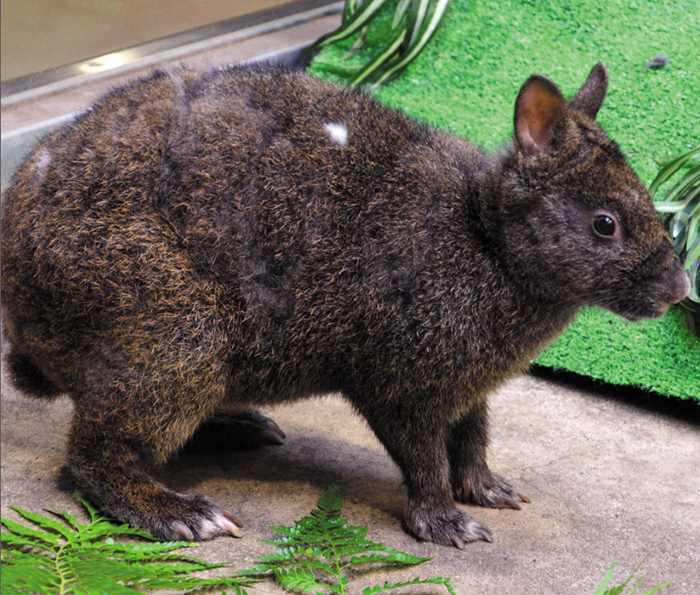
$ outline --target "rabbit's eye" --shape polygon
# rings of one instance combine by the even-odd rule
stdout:
[[[595,217],[593,221],[593,228],[598,235],[606,237],[611,237],[615,236],[616,228],[616,222],[614,218],[607,214],[600,214]]]

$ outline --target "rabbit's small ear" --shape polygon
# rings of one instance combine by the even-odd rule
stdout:
[[[558,87],[549,79],[540,75],[532,75],[523,85],[516,100],[514,122],[515,136],[519,149],[527,155],[533,155],[550,151],[554,128],[558,121],[563,117],[565,110],[565,101]]]
[[[608,76],[606,67],[604,63],[600,62],[593,67],[586,81],[570,102],[571,107],[582,112],[594,120],[604,100],[606,94],[608,83]]]

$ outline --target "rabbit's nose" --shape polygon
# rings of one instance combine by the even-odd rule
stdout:
[[[682,267],[679,262],[675,267],[663,271],[661,275],[661,280],[668,294],[668,301],[675,304],[679,302],[689,295],[690,291],[690,282],[688,276]]]

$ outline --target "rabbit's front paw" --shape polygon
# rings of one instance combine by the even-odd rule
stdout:
[[[462,549],[466,543],[479,540],[493,542],[489,529],[484,525],[456,508],[449,509],[440,513],[429,512],[421,508],[415,508],[407,512],[405,521],[406,529],[420,540],[431,541],[438,544],[452,546]]]
[[[480,506],[494,508],[511,508],[517,510],[521,509],[520,503],[530,503],[530,499],[518,492],[500,476],[494,475],[489,473],[486,478],[476,481],[463,480],[456,490],[456,499],[461,502],[468,503],[472,503]]]
[[[240,529],[241,523],[229,512],[220,508],[210,499],[204,496],[196,495],[184,495],[171,492],[160,492],[162,502],[155,502],[147,507],[142,507],[136,519],[131,520],[133,524],[149,532],[160,540],[167,541],[183,540],[192,541],[205,541],[220,535],[242,536]]]

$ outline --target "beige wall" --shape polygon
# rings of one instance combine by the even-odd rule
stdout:
[[[219,21],[289,3],[294,0],[3,0],[0,4],[1,44],[1,68],[3,81],[112,52],[162,37]]]

